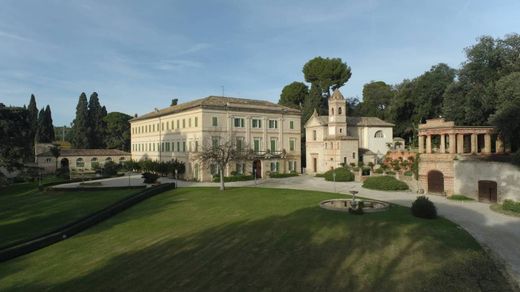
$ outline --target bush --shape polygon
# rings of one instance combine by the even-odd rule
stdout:
[[[507,199],[506,201],[505,199],[502,205],[502,208],[505,210],[511,211],[516,213],[520,213],[520,202],[518,202],[511,200]]]
[[[407,171],[403,174],[406,176],[412,176],[413,174],[413,172],[411,171]]]
[[[463,195],[458,194],[454,194],[454,195],[447,197],[447,199],[459,201],[473,201],[474,199],[468,197]]]
[[[269,177],[272,178],[284,178],[298,176],[299,174],[295,172],[292,172],[288,173],[270,173]]]
[[[158,175],[153,173],[146,172],[142,174],[142,178],[144,178],[144,183],[147,184],[151,184],[156,182],[159,177]]]
[[[512,156],[512,160],[511,158],[512,165],[513,164],[520,167],[520,150],[516,151]]]
[[[115,176],[117,173],[121,166],[121,165],[118,164],[112,161],[108,161],[104,163],[102,170],[102,175],[108,177]]]
[[[374,172],[374,173],[379,174],[383,174],[383,169],[381,168],[377,168],[379,169],[375,169]]]
[[[324,175],[325,180],[330,181],[334,181],[334,179],[333,174],[335,170],[336,175],[335,177],[335,181],[339,182],[343,182],[354,181],[355,176],[354,175],[354,174],[347,169],[343,168],[338,168],[336,169],[327,171]]]
[[[437,217],[437,211],[435,206],[427,197],[423,196],[419,196],[413,203],[411,209],[413,216],[421,218],[429,219],[433,219]]]
[[[232,176],[224,177],[224,182],[228,182],[243,181],[254,180],[254,176],[252,175],[234,175],[236,176]],[[220,177],[221,176],[217,175],[213,177],[213,182],[220,182]]]
[[[321,173],[317,173],[316,175],[315,173],[315,177],[325,177],[325,174]]]
[[[60,178],[69,179],[70,177],[70,169],[67,167],[61,167],[56,170],[56,177]]]
[[[396,179],[395,177],[389,176],[374,176],[376,177],[371,177],[367,178],[363,184],[364,189],[365,188],[379,190],[385,190],[389,191],[400,190],[408,190],[408,185],[405,183]]]

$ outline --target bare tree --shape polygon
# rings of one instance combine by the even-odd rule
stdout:
[[[203,143],[202,150],[199,154],[199,159],[206,164],[214,164],[218,166],[220,179],[220,189],[221,191],[225,190],[224,177],[224,171],[230,162],[237,161],[249,161],[254,159],[254,152],[249,146],[242,144],[237,145],[232,136],[228,140],[221,142],[219,138],[218,144],[212,140],[207,143]]]

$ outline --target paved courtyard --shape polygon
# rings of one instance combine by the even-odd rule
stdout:
[[[452,201],[440,196],[429,195],[428,197],[436,204],[439,214],[460,225],[475,237],[484,247],[488,248],[497,259],[503,262],[511,275],[520,283],[520,218],[507,216],[491,211],[488,204],[476,202],[458,201]],[[386,201],[396,204],[409,207],[417,195],[409,191],[405,192],[401,191],[391,192],[369,190],[361,187],[361,183],[355,182],[328,182],[321,178],[304,175],[300,176],[282,179],[272,179],[253,181],[226,183],[226,187],[252,186],[268,188],[281,188],[337,192],[339,197],[343,194],[348,194],[352,190],[359,190],[359,196]],[[138,174],[133,176],[100,180],[104,186],[142,185],[142,180]],[[179,181],[178,187],[191,187],[218,186],[218,183],[203,183]],[[77,187],[79,183],[74,183],[59,186],[62,187]],[[172,182],[176,180],[161,178],[161,182]]]

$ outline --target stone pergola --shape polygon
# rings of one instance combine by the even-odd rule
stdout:
[[[505,152],[504,143],[496,133],[493,127],[481,126],[455,126],[454,122],[450,121],[446,121],[442,118],[427,120],[425,124],[420,124],[418,137],[419,139],[419,153],[423,153],[430,154],[434,153],[449,154],[488,154],[495,153],[499,154]],[[438,147],[433,147],[432,139],[440,139]]]

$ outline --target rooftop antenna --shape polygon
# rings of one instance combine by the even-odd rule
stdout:
[[[222,97],[225,97],[225,88],[222,84],[221,89],[222,87]]]

